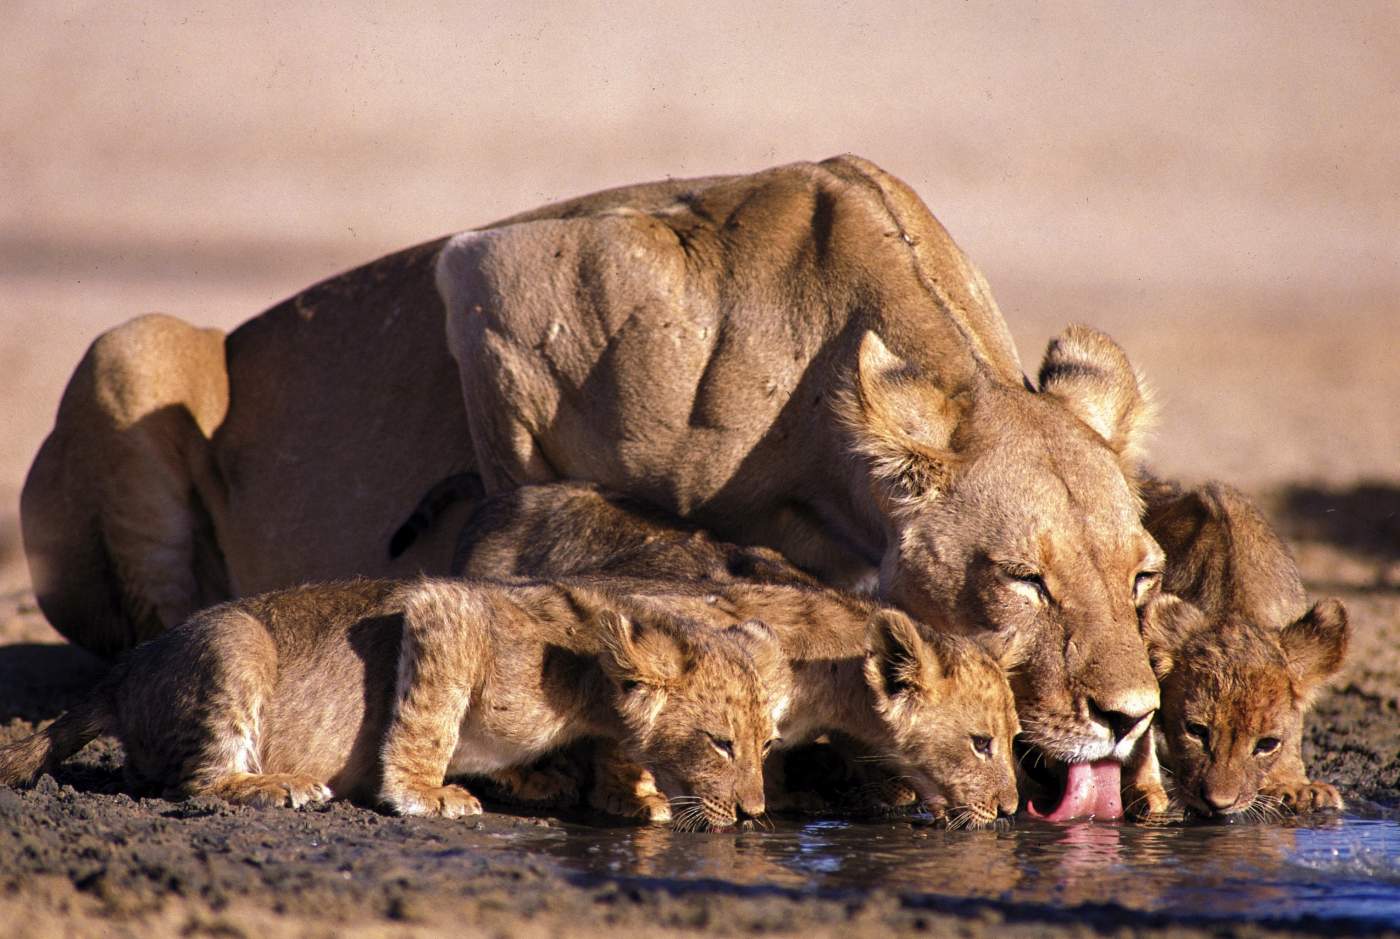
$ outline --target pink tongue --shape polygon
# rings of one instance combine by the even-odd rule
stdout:
[[[1121,765],[1115,760],[1102,760],[1097,762],[1068,764],[1064,794],[1059,804],[1047,814],[1043,814],[1030,802],[1026,810],[1033,817],[1056,822],[1085,817],[1094,817],[1102,819],[1116,819],[1122,816],[1121,793]]]

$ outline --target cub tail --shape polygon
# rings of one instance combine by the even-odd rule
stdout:
[[[31,786],[43,772],[50,772],[94,738],[109,730],[112,720],[110,697],[104,688],[98,688],[78,705],[61,715],[47,727],[24,739],[0,748],[0,784],[15,786]]]

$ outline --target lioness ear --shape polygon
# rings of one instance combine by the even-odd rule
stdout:
[[[1350,636],[1350,630],[1347,612],[1340,599],[1331,598],[1319,602],[1298,620],[1285,628],[1280,635],[1280,642],[1301,695],[1308,700],[1324,681],[1339,671],[1344,661]]]
[[[1175,657],[1190,636],[1206,626],[1205,617],[1198,608],[1174,595],[1163,593],[1150,600],[1140,614],[1142,633],[1147,645],[1152,668],[1159,681],[1168,675],[1175,663]]]
[[[1131,365],[1122,349],[1105,334],[1083,325],[1072,325],[1049,343],[1038,377],[1041,392],[1055,397],[1078,418],[1092,429],[1118,454],[1126,467],[1133,468],[1142,457],[1141,443],[1150,427],[1153,409],[1144,382]]]
[[[937,496],[947,485],[957,461],[948,444],[964,410],[915,370],[908,362],[891,352],[877,334],[868,330],[861,339],[851,401],[843,409],[843,418],[852,435],[855,449],[870,459],[873,475],[885,498],[897,505],[906,505]]]
[[[655,628],[645,628],[616,610],[604,608],[594,612],[593,625],[605,649],[601,659],[602,668],[624,691],[638,684],[657,689],[667,688],[684,670],[684,652],[674,638]]]
[[[936,690],[943,668],[936,649],[921,633],[918,624],[898,610],[885,609],[876,612],[868,622],[867,649],[865,667],[867,680],[874,689],[890,699],[909,692],[928,694]]]

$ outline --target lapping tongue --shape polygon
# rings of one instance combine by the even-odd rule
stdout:
[[[1027,811],[1032,817],[1055,822],[1078,818],[1091,817],[1102,819],[1116,819],[1122,816],[1121,789],[1121,764],[1115,760],[1107,759],[1094,762],[1068,763],[1064,792],[1058,805],[1046,814],[1039,811],[1032,802],[1027,804]]]

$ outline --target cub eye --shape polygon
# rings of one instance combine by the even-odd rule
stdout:
[[[1040,602],[1049,603],[1052,599],[1048,588],[1041,574],[1031,570],[1018,568],[1005,571],[1006,576],[1015,583],[1029,588],[1035,592]]]
[[[1134,593],[1135,601],[1140,604],[1146,596],[1159,581],[1161,576],[1161,571],[1140,571],[1136,576],[1134,582]]]
[[[1256,743],[1254,749],[1254,754],[1259,756],[1271,754],[1278,749],[1281,744],[1280,738],[1274,737],[1262,737]]]
[[[992,737],[983,735],[971,735],[971,741],[972,747],[978,755],[985,758],[989,758],[992,754]]]
[[[1207,744],[1209,739],[1209,729],[1200,723],[1187,723],[1185,727],[1187,734],[1195,738],[1203,744]]]
[[[781,738],[774,738],[765,742],[762,749],[763,754],[766,758],[775,746],[781,743]]]
[[[733,741],[729,739],[716,736],[717,735],[707,733],[706,735],[713,748],[726,758],[732,760],[734,757]]]
[[[624,680],[619,684],[624,693],[630,693],[641,687],[641,682],[634,680]]]

